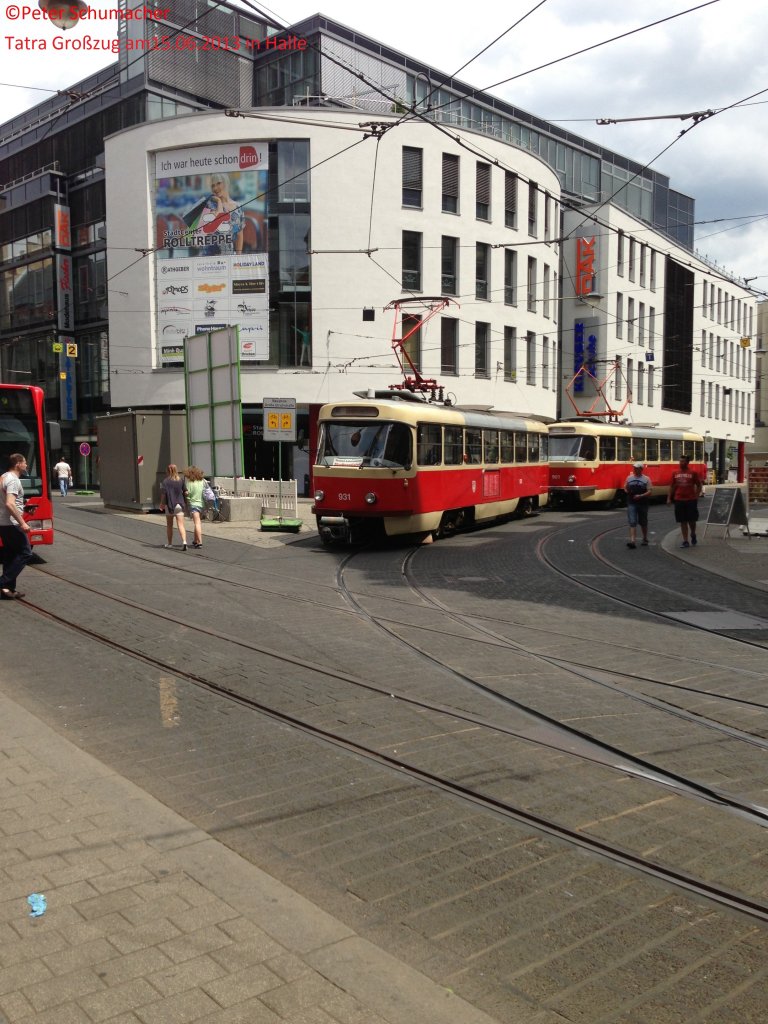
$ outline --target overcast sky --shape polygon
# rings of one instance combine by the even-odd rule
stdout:
[[[635,118],[718,110],[768,88],[768,2],[764,0],[718,0],[684,15],[541,70],[534,68],[618,35],[698,6],[695,0],[477,0],[465,10],[473,17],[460,19],[458,7],[427,0],[392,0],[379,4],[362,4],[357,0],[270,0],[273,15],[290,24],[319,11],[443,71],[452,74],[519,19],[524,19],[458,76],[534,113],[644,163],[651,161],[693,121],[659,120],[597,127],[596,118]],[[696,198],[696,221],[725,220],[696,226],[696,249],[768,292],[768,91],[740,107],[703,120],[652,165],[669,176],[673,187]],[[26,19],[9,21],[7,0],[0,0],[2,15],[0,93],[4,120],[50,94],[12,87],[17,84],[60,89],[116,59],[110,53],[76,54],[52,51],[52,38],[63,34],[48,23]],[[48,41],[46,52],[14,49],[5,36]],[[115,35],[112,25],[88,22],[86,31],[93,35]],[[91,0],[90,6],[107,10],[115,0]],[[513,82],[496,86],[498,81],[523,74]],[[81,25],[64,35],[84,34]]]

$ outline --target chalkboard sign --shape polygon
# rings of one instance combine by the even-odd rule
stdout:
[[[742,489],[737,487],[716,487],[706,520],[707,524],[715,524],[727,526],[732,523],[747,525],[748,520],[744,496]]]

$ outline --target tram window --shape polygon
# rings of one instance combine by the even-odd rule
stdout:
[[[467,428],[465,431],[465,462],[476,464],[482,463],[482,432],[478,429]]]
[[[632,460],[635,461],[645,462],[646,457],[645,450],[645,439],[636,437],[632,439]]]
[[[704,456],[703,441],[695,441],[694,444],[694,450],[693,461],[699,463],[704,461]]]
[[[549,454],[549,437],[547,433],[539,434],[541,459],[543,461],[547,461]]]
[[[498,431],[492,430],[483,430],[483,459],[486,464],[497,464],[499,461],[499,450]]]
[[[419,424],[417,428],[417,461],[419,465],[439,465],[442,461],[442,430],[440,426],[435,424]]]
[[[539,434],[528,434],[528,462],[539,462]]]
[[[687,456],[692,460],[694,459],[694,444],[693,440],[683,440],[683,454]]]
[[[329,422],[324,424],[318,454],[317,464],[326,466],[349,465],[394,468],[411,468],[411,430],[407,425],[399,423],[349,423]]]
[[[601,436],[599,440],[600,462],[612,462],[616,461],[616,438],[611,436]]]
[[[647,462],[659,462],[659,440],[656,438],[651,439],[649,437],[646,441],[646,458]]]
[[[632,457],[631,452],[631,438],[628,436],[619,436],[617,439],[617,458],[619,462],[630,462]]]
[[[514,450],[515,459],[515,463],[525,463],[527,460],[527,438],[525,433],[515,432],[514,438],[515,452]]]
[[[672,440],[672,461],[677,462],[679,461],[682,454],[682,441],[678,440]]]
[[[582,460],[593,461],[596,459],[597,446],[595,437],[590,435],[584,435],[581,439],[581,443],[579,456]]]
[[[514,434],[510,431],[500,431],[500,459],[502,463],[510,463],[514,461]]]
[[[463,461],[463,430],[461,427],[449,426],[444,427],[444,463],[447,465],[460,465]]]
[[[672,457],[671,450],[671,440],[667,439],[659,439],[659,459],[663,462],[670,462]]]
[[[558,461],[570,461],[577,458],[579,449],[580,438],[576,436],[552,435],[550,449],[552,459]]]

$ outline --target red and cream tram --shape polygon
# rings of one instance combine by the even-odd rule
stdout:
[[[545,424],[507,414],[493,414],[431,403],[406,391],[377,391],[355,401],[325,405],[319,412],[318,450],[313,470],[315,513],[320,536],[324,543],[356,541],[378,537],[448,535],[459,529],[514,513],[529,514],[547,502],[549,484],[547,464],[548,436]]]
[[[682,454],[690,457],[692,469],[704,479],[706,471],[702,436],[693,432],[624,425],[579,419],[549,424],[549,451],[550,501],[555,505],[606,502],[624,503],[624,484],[636,461],[644,462],[646,476],[650,478],[654,495],[662,495],[667,491]]]

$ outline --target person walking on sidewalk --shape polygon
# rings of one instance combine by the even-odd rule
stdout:
[[[640,525],[642,536],[642,546],[648,546],[648,504],[652,491],[651,479],[643,473],[644,466],[642,462],[634,462],[633,471],[625,481],[624,488],[627,500],[627,515],[629,527],[629,539],[626,546],[631,549],[636,549],[636,527]]]
[[[187,490],[187,502],[193,524],[193,546],[196,550],[202,547],[202,514],[206,505],[203,495],[205,483],[204,475],[201,469],[195,466],[191,466],[184,470]]]
[[[169,464],[167,468],[167,476],[161,484],[161,508],[165,513],[166,519],[167,541],[164,547],[171,548],[173,539],[173,523],[175,519],[182,544],[182,550],[187,551],[187,540],[184,519],[186,508],[187,489],[184,478],[180,475],[176,464]]]
[[[16,453],[9,456],[7,471],[0,482],[0,539],[2,543],[2,553],[3,571],[0,577],[0,599],[9,600],[25,596],[16,590],[17,579],[23,569],[33,557],[29,536],[30,528],[23,517],[24,503],[24,493],[20,478],[27,469],[27,463],[24,455]]]
[[[54,473],[57,475],[61,496],[67,496],[68,490],[73,483],[71,466],[62,458],[54,467]]]
[[[667,500],[668,505],[674,501],[675,520],[679,523],[682,537],[682,549],[697,545],[696,526],[699,517],[698,512],[698,499],[702,490],[702,482],[700,477],[690,469],[688,456],[682,455],[679,461],[679,468],[673,475]]]

